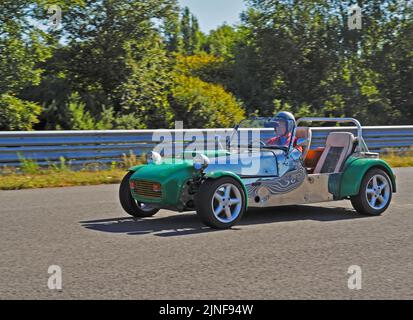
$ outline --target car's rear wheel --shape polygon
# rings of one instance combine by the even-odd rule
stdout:
[[[371,169],[365,176],[362,182],[359,194],[351,199],[352,204],[356,211],[362,214],[377,216],[380,215],[387,210],[391,203],[393,190],[392,189],[392,184],[391,180],[386,172],[380,169]]]
[[[198,215],[206,225],[216,229],[229,229],[240,221],[246,209],[246,195],[242,186],[237,180],[231,177],[224,177],[216,180],[206,180],[201,186],[195,200]]]
[[[129,181],[134,172],[129,172],[123,179],[120,186],[119,193],[120,202],[123,209],[130,215],[137,218],[142,217],[150,217],[156,214],[160,210],[148,204],[141,203],[135,200],[132,196],[130,189]]]

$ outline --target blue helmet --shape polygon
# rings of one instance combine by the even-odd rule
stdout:
[[[296,120],[293,114],[289,112],[283,111],[279,112],[278,112],[275,117],[275,120],[282,120],[286,121],[287,125],[287,128],[288,132],[292,132],[293,130],[296,126]]]

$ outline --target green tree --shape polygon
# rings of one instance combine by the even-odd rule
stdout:
[[[241,30],[244,39],[236,44],[233,68],[233,90],[245,103],[249,112],[253,112],[258,109],[262,115],[271,115],[274,111],[274,101],[280,101],[282,105],[289,105],[295,113],[303,108],[314,114],[359,117],[365,124],[385,124],[406,121],[405,116],[411,117],[411,90],[407,88],[412,81],[411,60],[412,44],[410,31],[412,6],[406,1],[387,0],[357,1],[363,10],[363,30],[349,30],[347,23],[349,6],[356,1],[346,4],[339,0],[323,1],[251,0],[248,9],[244,14]],[[403,79],[404,86],[398,79]]]
[[[165,19],[164,30],[164,38],[168,52],[182,53],[183,47],[183,41],[181,31],[181,27],[180,14],[178,10],[172,14]]]
[[[187,56],[178,55],[175,60],[176,65],[176,69],[180,72],[185,74],[198,77],[205,82],[221,84],[225,87],[225,84],[230,81],[231,75],[226,63],[227,61],[222,57],[218,57],[210,54],[202,53],[202,54]]]
[[[236,45],[242,38],[241,32],[233,27],[225,24],[212,31],[206,38],[205,43],[205,48],[208,53],[217,56],[222,57],[229,61],[231,61],[234,57],[234,52]]]
[[[187,55],[191,55],[199,53],[201,49],[204,40],[204,36],[199,27],[199,23],[196,17],[191,13],[189,8],[185,7],[182,13],[181,26],[180,30],[182,34],[183,48],[183,53]]]
[[[93,129],[122,128],[126,129],[171,127],[173,119],[182,120],[191,127],[229,126],[244,116],[244,105],[248,114],[272,115],[279,109],[289,110],[299,115],[351,116],[359,118],[365,124],[411,124],[413,120],[413,10],[411,0],[332,1],[250,0],[239,27],[222,25],[205,36],[200,30],[198,21],[188,8],[180,9],[176,0],[2,0],[0,15],[0,130],[37,129]],[[349,30],[347,23],[349,5],[359,3],[363,13],[363,30]],[[62,28],[47,28],[47,6],[57,4],[63,8]]]
[[[115,94],[118,94],[120,98],[120,105],[123,115],[133,115],[140,123],[137,128],[165,128],[170,127],[172,123],[173,113],[169,105],[168,98],[169,87],[171,82],[170,77],[171,66],[165,51],[161,45],[161,41],[159,38],[156,43],[145,42],[139,44],[139,48],[135,45],[127,50],[127,55],[125,61],[130,73],[129,78],[116,89]],[[136,125],[137,121],[132,122]]]
[[[41,22],[41,17],[47,18],[47,7],[52,4],[56,4],[64,8],[69,8],[70,5],[78,2],[78,0],[72,1],[50,1],[2,0],[1,4],[0,17],[0,90],[2,110],[2,128],[12,130],[30,130],[38,121],[37,117],[40,111],[40,106],[30,101],[37,101],[26,96],[24,90],[31,86],[38,86],[41,82],[45,69],[45,63],[52,55],[51,36],[33,21]]]
[[[0,95],[0,130],[9,130],[13,131],[18,130],[32,130],[34,125],[39,121],[37,117],[41,111],[41,107],[37,104],[22,100],[12,95],[6,93]]]
[[[104,108],[98,120],[94,117],[86,110],[85,105],[79,98],[79,94],[72,94],[68,103],[66,111],[66,119],[68,119],[67,127],[71,130],[108,130],[113,128],[114,118],[113,110],[109,108]]]
[[[175,113],[175,119],[184,122],[185,127],[194,128],[225,128],[233,126],[245,117],[243,108],[233,95],[225,91],[222,86],[205,82],[196,77],[181,75],[174,76],[174,85],[172,89],[171,100],[171,105]]]
[[[170,98],[170,103],[175,115],[175,120],[184,121],[184,126],[192,128],[199,128],[204,127],[209,128],[230,127],[244,118],[245,114],[242,104],[220,84],[213,81],[220,77],[216,75],[218,74],[224,60],[210,55],[203,54],[194,56],[178,56],[176,65],[172,75],[173,80]]]
[[[72,90],[79,93],[81,99],[92,116],[97,117],[102,111],[103,106],[113,107],[118,117],[131,114],[140,119],[139,127],[143,128],[155,126],[164,127],[169,125],[170,117],[170,112],[166,97],[167,93],[167,84],[168,60],[154,20],[160,20],[169,18],[173,15],[176,4],[176,0],[149,1],[137,0],[131,1],[121,0],[111,1],[84,1],[84,5],[76,6],[65,15],[63,22],[65,33],[65,39],[69,42],[65,51],[65,71]]]

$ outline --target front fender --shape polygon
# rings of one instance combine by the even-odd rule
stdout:
[[[137,165],[139,166],[135,166],[128,169],[129,172],[136,172],[141,168],[145,166],[146,165]]]
[[[246,207],[248,207],[248,192],[241,178],[236,174],[232,172],[228,171],[213,171],[215,172],[210,172],[205,174],[205,177],[209,179],[213,179],[215,180],[224,177],[231,177],[237,180],[241,185],[245,193],[246,203]]]
[[[340,187],[340,198],[344,199],[345,198],[351,196],[355,196],[359,194],[360,189],[362,181],[366,173],[370,170],[374,168],[378,168],[384,170],[389,176],[391,180],[393,187],[393,192],[397,192],[396,178],[390,166],[383,160],[379,159],[357,158],[352,157],[347,160],[342,176]]]

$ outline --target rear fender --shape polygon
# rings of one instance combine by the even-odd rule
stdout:
[[[384,160],[378,159],[353,158],[349,158],[346,163],[344,171],[342,175],[340,186],[340,198],[343,199],[349,197],[358,195],[360,190],[363,179],[367,172],[372,169],[377,168],[382,170],[386,172],[389,176],[391,180],[393,188],[393,192],[397,192],[396,178],[390,166]]]

